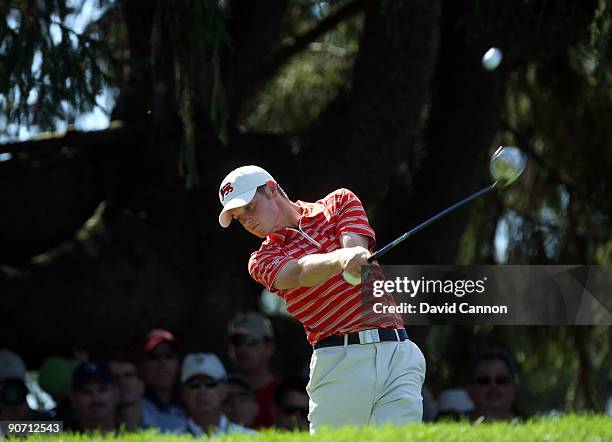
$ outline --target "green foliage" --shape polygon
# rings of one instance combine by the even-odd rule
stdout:
[[[612,190],[610,175],[612,168],[612,130],[609,124],[611,116],[612,76],[608,73],[597,74],[591,66],[608,65],[609,60],[598,58],[597,52],[589,51],[587,45],[569,48],[567,52],[548,64],[531,64],[513,75],[509,84],[506,117],[506,141],[517,144],[527,151],[532,159],[520,196],[516,192],[508,194],[507,207],[517,215],[523,231],[524,240],[511,244],[511,262],[522,261],[525,257],[531,262],[546,261],[610,264],[608,253],[604,251],[610,247],[612,207],[606,197]]]
[[[608,49],[610,40],[612,36],[612,6],[611,2],[604,0],[599,0],[595,16],[590,28],[591,32],[591,37],[589,47],[593,55],[594,67],[593,71],[598,79],[604,81],[609,81],[610,71],[606,63],[602,63],[606,56]]]
[[[279,74],[273,81],[269,82],[261,93],[244,106],[241,121],[246,130],[264,132],[295,133],[303,130],[310,126],[344,86],[354,55],[340,48],[325,44],[312,45],[310,50],[293,58],[289,64],[281,70]]]
[[[20,124],[26,127],[36,126],[41,130],[53,130],[57,119],[72,122],[76,115],[89,111],[97,105],[96,98],[105,86],[113,83],[108,68],[114,62],[103,36],[98,33],[93,25],[78,33],[72,26],[84,2],[75,2],[74,6],[68,6],[66,2],[58,0],[42,1],[14,1],[0,8],[4,23],[0,28],[0,133],[13,136],[18,133]],[[102,16],[111,8],[112,1],[99,0],[97,6]]]
[[[226,19],[223,13],[218,7],[218,0],[201,0],[192,2],[186,7],[182,1],[169,2],[168,9],[175,12],[175,20],[172,29],[179,30],[187,23],[186,31],[187,35],[187,47],[190,51],[189,56],[196,54],[211,54],[212,76],[212,90],[210,102],[210,108],[211,120],[216,127],[219,137],[225,145],[228,141],[228,132],[229,104],[225,87],[221,74],[221,68],[220,53],[230,47],[230,38],[226,28]],[[192,76],[199,73],[191,72]]]
[[[588,3],[557,2],[553,8],[550,2],[535,1],[525,4],[509,17],[500,16],[496,24],[478,18],[490,14],[495,2],[477,2],[473,4],[478,14],[466,24],[475,37],[490,31],[503,49],[505,58],[500,69],[510,69],[505,91],[505,102],[498,115],[501,125],[495,144],[517,145],[529,155],[528,168],[524,177],[501,195],[497,210],[486,210],[482,205],[473,212],[471,224],[464,234],[458,260],[463,263],[486,262],[492,255],[491,237],[483,237],[479,232],[488,232],[491,218],[497,219],[498,239],[503,238],[508,244],[497,258],[499,263],[520,264],[610,264],[612,260],[612,207],[608,196],[612,191],[612,99],[612,68],[609,43],[612,25],[610,1],[596,1]],[[588,29],[571,25],[575,20],[590,22]],[[497,35],[494,26],[499,26],[504,33]],[[554,34],[563,36],[553,41]]]
[[[506,441],[510,442],[539,440],[552,441],[589,441],[594,442],[612,439],[612,428],[609,417],[600,415],[589,415],[573,416],[568,416],[530,421],[523,424],[509,423],[478,424],[460,423],[445,423],[410,425],[398,427],[388,425],[380,427],[348,427],[337,429],[322,429],[314,437],[305,432],[286,432],[270,430],[254,435],[234,435],[212,438],[212,440],[229,441],[264,441],[268,442],[311,441],[355,442],[376,441],[424,441],[428,442],[443,441]],[[102,436],[98,435],[86,436],[62,434],[61,439],[66,442],[109,440],[131,442],[141,442],[154,440],[162,442],[194,441],[192,436],[184,436],[156,435],[152,432]],[[35,436],[28,439],[35,442],[54,441],[59,438],[46,436]]]
[[[296,55],[269,81],[261,92],[243,106],[240,118],[241,125],[247,130],[259,132],[294,133],[302,131],[312,124],[342,90],[350,87],[350,73],[358,47],[358,37],[364,22],[360,16],[340,23],[335,29],[309,45],[308,49]],[[303,23],[311,23],[314,19],[306,18]],[[300,14],[296,14],[291,20],[297,20]],[[295,24],[296,29],[304,26]],[[289,35],[284,39],[293,40]]]
[[[363,26],[363,18],[359,16],[341,22],[333,29],[314,42],[308,45],[307,49],[293,56],[289,61],[273,78],[268,81],[262,91],[242,106],[238,121],[243,129],[257,132],[292,133],[300,132],[312,124],[342,90],[350,87],[350,73],[358,48],[359,37]],[[323,20],[350,2],[347,1],[292,1],[289,6],[283,24],[283,32],[281,38],[283,46],[291,46],[299,36],[314,28]]]
[[[195,109],[204,103],[209,104],[211,120],[222,143],[227,144],[228,140],[230,107],[225,85],[221,73],[221,54],[231,48],[230,37],[226,28],[226,18],[222,10],[218,8],[218,2],[214,0],[201,0],[193,2],[171,1],[163,3],[164,23],[171,35],[173,46],[176,53],[179,111],[184,129],[184,140],[181,151],[181,170],[188,188],[197,186],[200,180],[196,157],[195,120]],[[212,90],[209,94],[201,89],[202,77],[211,77]]]

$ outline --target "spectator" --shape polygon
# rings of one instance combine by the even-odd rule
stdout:
[[[504,350],[492,348],[482,351],[474,357],[469,367],[470,376],[467,391],[474,404],[474,410],[468,414],[471,421],[481,418],[488,420],[511,420],[517,417],[513,409],[516,396],[516,379],[517,373],[515,364],[512,357]]]
[[[224,405],[224,412],[230,421],[249,428],[254,428],[255,420],[258,414],[259,408],[253,390],[247,381],[241,376],[237,374],[229,374],[227,381],[227,393]]]
[[[41,421],[50,420],[50,415],[30,408],[27,401],[27,396],[30,392],[24,381],[20,379],[8,379],[0,382],[0,420],[7,421]]]
[[[140,401],[144,393],[144,383],[138,374],[135,362],[131,360],[130,355],[119,353],[115,353],[108,358],[108,364],[118,390],[117,413],[118,422],[129,431],[133,431],[140,428],[144,428],[143,422],[145,417],[143,411]]]
[[[27,396],[30,392],[25,383],[26,371],[26,367],[20,356],[8,350],[0,350],[0,420],[5,421],[15,421],[50,420],[48,415],[31,409],[27,402]]]
[[[309,426],[308,416],[309,408],[309,398],[306,392],[307,379],[299,377],[284,379],[279,385],[276,391],[274,399],[274,405],[275,425],[279,428],[287,430],[309,431]]]
[[[171,332],[161,329],[154,329],[147,333],[142,350],[143,354],[142,367],[143,379],[145,383],[145,406],[152,407],[159,413],[180,417],[184,417],[184,409],[180,400],[178,392],[179,358],[176,338]]]
[[[438,411],[436,420],[451,420],[458,421],[467,418],[468,413],[472,412],[474,408],[474,404],[470,399],[466,390],[464,389],[454,388],[456,389],[447,389],[441,392],[438,398]]]
[[[183,365],[181,375],[181,395],[186,407],[187,417],[183,431],[197,437],[205,435],[219,435],[233,433],[249,433],[253,431],[229,421],[222,411],[222,405],[226,395],[226,372],[223,365],[216,355],[209,353],[194,353],[186,356]]]
[[[183,418],[159,412],[149,401],[144,401],[143,396],[145,387],[135,359],[130,353],[116,352],[109,357],[109,367],[117,385],[118,395],[117,417],[120,424],[130,431],[138,429],[155,428],[163,432],[171,432],[179,430],[183,424]]]
[[[276,389],[280,381],[269,371],[269,362],[274,351],[274,336],[270,320],[255,312],[240,313],[233,318],[229,326],[229,356],[237,372],[243,376],[254,390],[259,409],[259,413],[254,424],[257,429],[273,426],[272,403]]]
[[[78,365],[73,376],[73,386],[71,396],[71,400],[76,416],[76,421],[65,423],[65,428],[77,432],[88,432],[99,431],[103,433],[116,432],[118,428],[116,416],[117,392],[112,375],[107,365],[101,362],[89,362]]]

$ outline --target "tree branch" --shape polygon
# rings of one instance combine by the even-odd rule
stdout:
[[[323,154],[328,164],[342,164],[325,183],[309,183],[305,191],[322,194],[329,188],[347,186],[357,193],[363,201],[378,201],[389,185],[389,176],[395,174],[401,159],[399,155],[409,149],[416,136],[433,74],[439,37],[440,1],[421,0],[410,2],[367,2],[363,29],[350,80],[350,89],[343,89],[316,121],[302,136],[303,147],[301,160],[305,167],[317,167]]]
[[[548,163],[532,146],[526,137],[515,128],[505,121],[499,121],[500,125],[506,130],[511,132],[520,146],[536,164],[544,170],[556,181],[565,187],[568,191],[577,195],[584,201],[590,204],[597,209],[603,210],[612,214],[612,206],[607,202],[597,198],[590,193],[578,187],[560,174],[557,169]]]
[[[355,0],[344,6],[331,16],[327,17],[312,29],[301,35],[296,37],[293,45],[284,47],[271,57],[271,58],[264,66],[258,79],[258,84],[261,84],[270,78],[292,57],[306,48],[310,43],[336,27],[341,22],[356,15],[364,10],[365,0]]]
[[[231,69],[229,73],[232,84],[230,90],[231,100],[234,104],[233,108],[238,109],[245,99],[251,96],[257,85],[253,80],[261,71],[266,61],[279,43],[281,35],[283,18],[286,12],[288,0],[262,0],[255,2],[248,0],[236,0],[229,3],[232,18],[228,25],[230,31],[233,50],[230,53]]]
[[[125,138],[130,133],[134,132],[133,128],[127,129],[119,120],[111,123],[108,129],[93,131],[83,131],[69,130],[65,132],[45,133],[35,138],[25,141],[7,143],[0,145],[0,153],[16,153],[34,151],[49,149],[60,149],[66,146],[75,147],[94,147],[115,145],[121,139]]]

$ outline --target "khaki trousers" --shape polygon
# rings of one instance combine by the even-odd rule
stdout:
[[[306,389],[310,397],[309,410],[310,431],[312,435],[321,427],[334,427],[348,425],[373,425],[389,423],[400,425],[410,422],[420,422],[422,418],[422,400],[421,391],[425,376],[426,366],[424,356],[418,347],[409,340],[398,342],[381,342],[365,344],[356,344],[315,349],[311,357],[310,370],[310,380]]]

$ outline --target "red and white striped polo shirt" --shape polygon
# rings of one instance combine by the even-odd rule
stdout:
[[[303,287],[286,290],[278,290],[273,287],[274,280],[281,268],[291,260],[315,253],[329,253],[341,247],[339,240],[344,233],[355,233],[369,237],[369,248],[371,252],[375,244],[375,233],[369,224],[367,216],[358,197],[348,189],[339,189],[314,203],[295,201],[304,210],[299,221],[299,229],[286,228],[268,235],[258,251],[252,253],[248,266],[249,272],[255,280],[285,300],[289,312],[303,324],[309,341],[312,345],[329,335],[339,335],[374,328],[399,328],[404,326],[400,316],[395,314],[376,314],[370,309],[364,309],[362,303],[361,285],[354,286],[346,282],[342,277],[342,272],[335,274],[328,280],[314,287]],[[390,294],[379,299],[386,304],[395,304]]]

